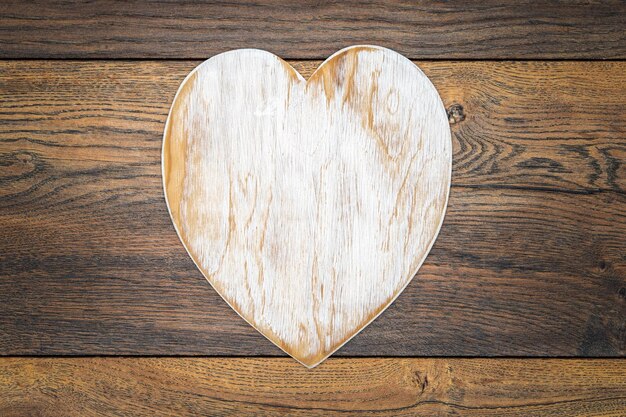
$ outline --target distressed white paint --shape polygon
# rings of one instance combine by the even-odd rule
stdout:
[[[259,50],[237,50],[215,56],[197,67],[181,85],[166,124],[163,152],[163,173],[167,201],[176,229],[191,257],[215,289],[244,319],[289,354],[307,366],[316,366],[375,318],[400,294],[426,258],[443,221],[451,177],[451,137],[445,110],[433,85],[413,63],[389,49],[364,46],[343,49],[328,59],[306,82],[294,69],[273,54]]]

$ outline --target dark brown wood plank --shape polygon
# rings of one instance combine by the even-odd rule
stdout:
[[[450,113],[456,149],[454,168],[456,185],[556,189],[582,193],[609,191],[623,193],[626,189],[626,166],[621,163],[626,157],[626,117],[621,109],[625,106],[626,64],[618,62],[437,62],[418,61],[417,63],[433,81]],[[94,154],[94,149],[118,162],[130,162],[150,149],[151,161],[156,164],[165,117],[177,88],[188,72],[200,62],[156,62],[0,61],[0,92],[2,100],[2,139],[18,149],[30,146],[45,146],[46,151],[64,156],[69,146],[75,159],[81,159]],[[321,61],[291,61],[306,78],[318,67]]]
[[[626,354],[626,133],[625,62],[421,62],[451,111],[454,146],[453,185],[448,213],[440,236],[419,274],[393,306],[337,354],[342,355],[459,355],[620,356]],[[172,227],[163,198],[160,171],[160,151],[163,123],[177,87],[194,62],[85,62],[13,61],[0,64],[0,354],[140,354],[281,355],[280,351],[249,327],[216,295],[187,256]],[[318,63],[298,62],[293,64],[307,76]]]
[[[266,49],[290,59],[323,59],[337,50],[353,44],[374,44],[392,48],[410,58],[469,59],[601,59],[626,57],[626,3],[621,0],[599,1],[561,1],[537,2],[528,0],[503,2],[494,0],[462,2],[414,1],[311,1],[287,2],[260,0],[216,2],[176,1],[43,1],[4,0],[0,6],[0,58],[190,58],[203,59],[225,50],[248,47]]]
[[[509,359],[331,359],[314,370],[308,370],[290,359],[242,358],[39,358],[0,358],[0,414],[7,417],[28,415],[55,416],[78,415],[82,416],[111,415],[123,416],[200,415],[224,416],[261,415],[320,416],[349,415],[404,416],[427,415],[488,416],[622,416],[626,406],[626,360],[531,360]]]

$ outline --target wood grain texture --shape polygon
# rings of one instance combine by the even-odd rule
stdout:
[[[312,371],[286,359],[218,358],[203,359],[197,358],[53,358],[0,358],[0,414],[7,417],[27,415],[54,416],[78,415],[82,416],[111,415],[125,416],[200,415],[223,416],[261,415],[268,416],[331,416],[338,415],[417,416],[622,416],[626,407],[626,362],[622,360],[412,359],[330,359]]]
[[[204,276],[237,313],[276,345],[308,367],[316,366],[370,323],[394,301],[417,272],[431,248],[442,225],[450,187],[452,156],[449,120],[440,97],[428,78],[409,60],[392,50],[371,46],[353,46],[337,52],[322,64],[307,81],[284,60],[264,50],[242,49],[216,55],[193,70],[179,87],[165,126],[162,163],[164,190],[170,213],[181,241]]]
[[[437,87],[449,112],[453,135],[453,173],[450,203],[441,234],[418,275],[396,302],[377,320],[337,353],[343,355],[528,355],[621,356],[626,352],[626,173],[625,62],[419,62],[420,66]],[[0,354],[168,354],[277,355],[282,353],[260,336],[224,304],[197,270],[179,242],[167,212],[162,193],[160,167],[161,136],[167,112],[179,83],[198,62],[79,62],[13,61],[0,63]],[[307,78],[320,62],[293,62],[294,67]]]
[[[420,1],[301,1],[289,3],[267,0],[197,2],[193,1],[44,1],[4,0],[0,6],[0,58],[189,58],[202,59],[227,50],[241,48],[262,48],[289,59],[323,59],[341,48],[356,44],[375,44],[391,48],[410,58],[466,59],[585,59],[626,58],[626,4],[620,0],[598,1],[561,1],[537,2],[529,0],[504,2],[495,0],[455,2]]]

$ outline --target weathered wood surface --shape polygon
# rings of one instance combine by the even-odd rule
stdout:
[[[75,415],[85,416],[108,415],[126,416],[197,415],[331,416],[340,415],[413,416],[417,415],[498,416],[622,416],[626,407],[626,360],[456,359],[330,359],[314,370],[307,370],[290,359],[233,358],[0,358],[0,414],[6,417],[32,415],[53,417]]]
[[[201,59],[231,49],[255,47],[268,50],[284,58],[297,59],[323,59],[341,48],[356,44],[377,44],[394,49],[410,58],[468,59],[580,59],[587,59],[626,58],[626,3],[620,0],[598,1],[561,1],[539,2],[529,0],[504,2],[495,0],[462,2],[412,1],[301,1],[297,2],[263,1],[198,2],[194,1],[45,1],[4,0],[0,5],[0,58],[190,58]]]
[[[419,274],[390,308],[337,354],[346,355],[538,355],[617,356],[626,353],[626,194],[626,169],[625,62],[419,62],[440,93],[452,119],[454,165],[450,203],[441,234]],[[161,140],[166,115],[179,82],[199,62],[89,62],[6,61],[0,64],[0,354],[168,354],[275,355],[281,352],[236,316],[203,279],[180,244],[167,213],[161,185],[160,160]],[[295,67],[307,78],[320,62],[294,62]]]
[[[331,355],[378,316],[397,298],[419,269],[433,245],[443,222],[450,186],[452,162],[451,131],[445,107],[433,84],[414,63],[392,50],[368,45],[343,48],[323,63],[307,81],[284,60],[264,50],[241,49],[217,55],[195,68],[180,86],[166,122],[162,161],[165,198],[177,233],[195,264],[215,289],[237,313],[273,343],[310,368]]]

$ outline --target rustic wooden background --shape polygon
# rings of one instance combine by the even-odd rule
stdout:
[[[626,181],[626,3],[622,1],[582,2],[363,2],[303,1],[287,5],[280,2],[251,0],[244,2],[3,1],[0,5],[0,357],[0,415],[335,415],[626,415]],[[360,42],[393,48],[415,61],[433,81],[448,109],[455,148],[450,206],[439,238],[415,280],[384,314],[319,368],[310,372],[287,357],[238,317],[213,291],[182,248],[168,215],[161,186],[160,153],[164,122],[176,89],[186,74],[203,59],[231,48],[260,47],[288,59],[305,77],[337,49]]]

